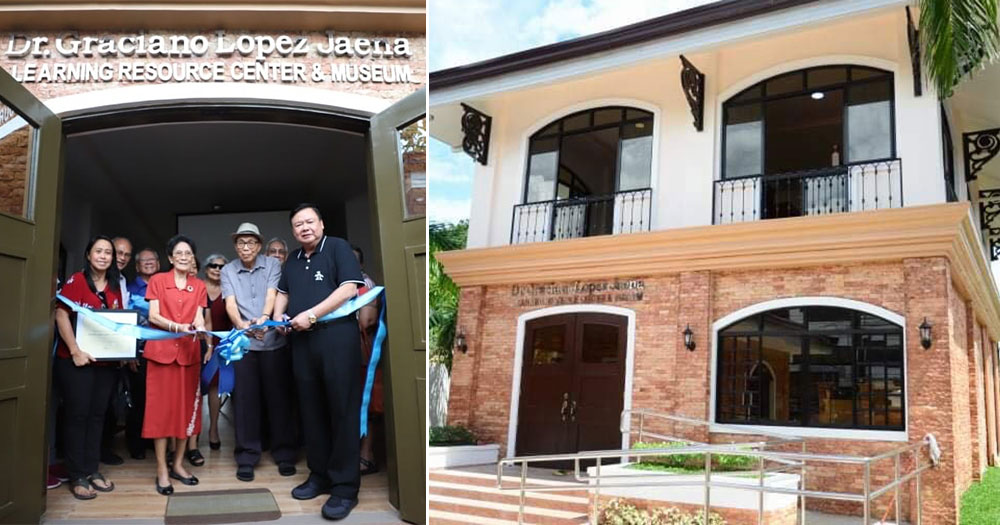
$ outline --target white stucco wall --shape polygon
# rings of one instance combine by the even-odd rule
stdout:
[[[825,64],[859,64],[894,72],[896,149],[902,161],[904,205],[928,204],[945,201],[938,101],[931,88],[925,86],[923,97],[914,97],[904,10],[893,10],[836,21],[816,28],[781,33],[765,38],[684,53],[706,76],[704,131],[697,132],[679,81],[681,63],[676,56],[647,60],[636,66],[537,87],[494,95],[474,101],[474,105],[494,117],[489,165],[476,167],[469,247],[493,246],[509,244],[513,207],[521,202],[525,180],[528,137],[544,125],[575,111],[612,104],[631,105],[654,112],[653,195],[652,230],[711,224],[713,181],[719,178],[721,155],[721,104],[729,97],[754,83],[784,72]],[[955,122],[952,133],[960,133]]]

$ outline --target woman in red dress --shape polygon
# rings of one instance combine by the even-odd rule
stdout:
[[[186,485],[198,485],[198,479],[186,471],[179,456],[169,468],[166,459],[167,438],[175,437],[179,443],[185,443],[190,436],[200,434],[201,420],[200,366],[202,362],[197,334],[173,339],[147,341],[143,356],[147,359],[147,386],[146,409],[141,437],[153,439],[157,463],[156,490],[165,496],[174,492],[169,478],[177,479]],[[182,234],[168,240],[167,251],[172,270],[154,275],[148,283],[146,298],[149,302],[149,320],[151,325],[172,332],[190,332],[206,329],[203,309],[207,307],[207,295],[204,283],[189,273],[195,262],[195,244]],[[213,349],[210,338],[204,360],[210,359]]]
[[[64,401],[64,418],[58,427],[63,434],[65,462],[71,481],[69,487],[74,497],[83,500],[95,499],[97,492],[111,492],[115,486],[98,471],[104,417],[116,378],[115,368],[104,362],[98,363],[88,351],[77,344],[74,329],[77,314],[60,302],[55,314],[59,338],[57,353],[53,366],[55,383]],[[92,309],[122,309],[122,301],[114,245],[109,237],[98,236],[90,240],[85,251],[87,267],[71,276],[61,290],[61,294],[74,303]]]

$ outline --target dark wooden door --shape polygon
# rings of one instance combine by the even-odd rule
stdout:
[[[551,316],[529,321],[526,325],[518,419],[516,450],[517,456],[571,453],[581,451],[619,448],[621,444],[619,422],[624,400],[624,385],[626,334],[626,318],[608,314],[582,313]]]
[[[56,219],[61,173],[60,151],[63,139],[60,119],[8,74],[0,68],[0,450],[0,523],[39,523],[45,507],[46,411],[52,343],[51,303],[54,292],[58,232]]]

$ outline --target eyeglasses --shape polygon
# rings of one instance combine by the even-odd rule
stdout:
[[[244,241],[237,241],[236,244],[237,248],[245,248],[247,247],[252,248],[257,246],[258,242],[255,240],[248,240]]]
[[[206,265],[206,269],[221,269],[224,265],[225,264],[214,263],[210,263]]]

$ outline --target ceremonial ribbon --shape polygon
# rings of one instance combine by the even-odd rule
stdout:
[[[164,340],[195,335],[199,333],[209,333],[220,340],[211,359],[202,369],[202,380],[205,384],[209,383],[217,370],[219,374],[219,396],[230,393],[235,385],[234,372],[231,366],[232,362],[242,359],[249,347],[251,341],[245,332],[252,330],[290,326],[290,321],[269,321],[240,330],[234,328],[228,332],[220,331],[207,331],[169,332],[147,327],[115,322],[73,302],[58,293],[57,298],[75,312],[96,323],[111,332],[143,340]],[[361,437],[367,433],[367,413],[377,365],[381,354],[381,347],[387,332],[385,322],[385,301],[383,300],[376,334],[362,394],[361,413]],[[384,288],[377,285],[364,294],[347,300],[335,310],[317,319],[317,324],[331,321],[352,314],[371,302],[383,293]],[[141,307],[144,302],[148,311],[148,302],[144,301],[140,302],[132,300],[133,307]]]

